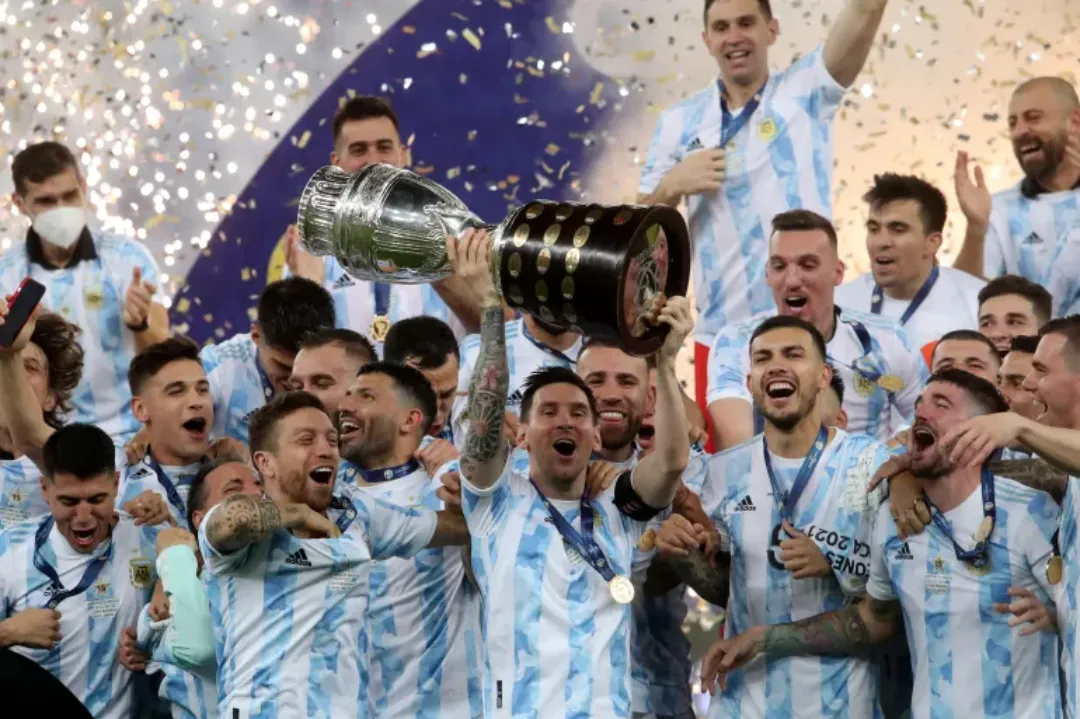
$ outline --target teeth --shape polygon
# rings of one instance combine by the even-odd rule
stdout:
[[[617,411],[610,410],[608,411],[604,411],[600,413],[600,417],[607,419],[612,419],[616,420],[624,418],[625,414],[621,412]]]
[[[359,429],[358,425],[352,422],[345,421],[341,423],[341,432],[346,433],[355,431]]]

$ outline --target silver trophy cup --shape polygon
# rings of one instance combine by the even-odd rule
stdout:
[[[535,201],[514,210],[496,226],[483,223],[461,200],[440,185],[413,173],[387,165],[371,165],[352,175],[332,166],[319,169],[309,181],[300,199],[297,224],[303,248],[317,256],[333,255],[349,275],[361,280],[392,283],[428,283],[443,280],[452,274],[445,246],[447,238],[470,228],[487,229],[493,234],[492,270],[497,288],[509,306],[552,324],[615,343],[632,354],[646,355],[659,348],[667,328],[650,324],[645,320],[657,294],[685,295],[689,281],[689,239],[684,219],[671,207],[613,206]]]

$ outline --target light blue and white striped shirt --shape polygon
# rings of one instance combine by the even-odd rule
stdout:
[[[218,715],[235,719],[298,717],[325,719],[365,716],[367,707],[362,625],[368,608],[368,573],[370,561],[395,556],[414,556],[430,542],[436,528],[436,514],[399,507],[353,495],[354,518],[340,539],[299,539],[283,529],[262,542],[225,555],[217,551],[208,540],[205,532],[220,504],[209,512],[200,527],[199,542],[205,564],[204,577],[214,625],[218,668]]]
[[[28,457],[23,456],[16,459],[0,461],[0,530],[6,530],[27,521],[39,520],[45,517],[50,511],[41,488],[41,472]]]
[[[529,334],[524,324],[524,320],[520,318],[506,323],[505,328],[507,363],[510,378],[506,410],[519,417],[524,381],[535,371],[546,367],[555,366],[574,368],[582,345],[581,337],[567,350],[559,352],[542,345]],[[467,430],[467,397],[480,347],[480,335],[470,335],[461,342],[461,357],[459,375],[458,394],[451,412],[454,440],[459,448],[463,446]]]
[[[762,435],[711,457],[702,496],[703,506],[731,547],[731,575],[725,634],[733,637],[755,626],[784,624],[839,609],[864,593],[870,567],[873,522],[882,491],[866,492],[875,470],[890,457],[886,446],[867,437],[836,430],[795,507],[792,524],[814,541],[833,566],[833,577],[795,580],[780,560],[779,543],[788,538],[781,525],[782,519],[766,468]],[[792,657],[755,662],[728,676],[727,689],[712,699],[709,715],[712,719],[751,719],[761,717],[790,717],[800,719],[864,719],[881,716],[873,667],[867,659],[852,657]],[[804,459],[786,459],[773,455],[771,461],[784,495],[791,489]]]
[[[169,510],[171,517],[178,527],[187,528],[186,510],[191,483],[199,469],[199,464],[183,466],[169,466],[161,465],[161,469],[172,483],[183,507],[175,506],[171,501],[165,488],[161,483],[152,465],[149,452],[139,463],[122,468],[117,498],[117,506],[122,507],[145,491],[150,490],[161,496]]]
[[[248,443],[248,422],[253,412],[266,404],[275,391],[258,364],[258,349],[250,334],[239,334],[223,342],[205,347],[200,351],[200,357],[210,385],[214,410],[214,425],[212,434],[215,438],[230,437]]]
[[[772,218],[791,209],[808,209],[830,218],[833,158],[832,119],[846,92],[828,72],[820,47],[771,77],[762,91],[760,104],[726,149],[727,177],[718,191],[687,197],[687,214],[694,249],[694,287],[697,316],[694,340],[707,346],[724,326],[740,322],[775,306],[765,280],[767,240],[771,234]],[[720,147],[723,122],[718,82],[663,110],[642,171],[638,192],[647,195],[656,189],[663,176],[694,151]]]
[[[154,581],[154,564],[157,529],[153,527],[137,527],[130,516],[121,513],[110,538],[91,553],[80,553],[71,546],[54,524],[42,549],[42,558],[55,569],[64,588],[72,589],[78,586],[89,564],[111,549],[111,556],[86,592],[62,600],[56,608],[61,613],[60,626],[61,639],[51,650],[14,647],[15,651],[31,659],[58,678],[98,719],[130,719],[133,711],[132,674],[117,662],[121,638],[124,628],[135,626],[141,609],[149,600]],[[27,609],[47,607],[52,581],[34,566],[35,533],[42,521],[30,521],[0,534],[0,620],[9,618]]]
[[[1076,717],[1080,707],[1077,701],[1077,693],[1080,686],[1080,632],[1077,625],[1080,620],[1080,556],[1080,534],[1077,529],[1080,524],[1080,479],[1069,477],[1060,520],[1059,546],[1063,560],[1063,580],[1056,596],[1058,604],[1058,620],[1062,641],[1062,667],[1066,685],[1064,689],[1069,716]]]
[[[25,242],[0,255],[0,292],[10,294],[28,275],[48,288],[41,305],[83,330],[78,340],[85,353],[82,379],[72,395],[73,412],[65,419],[70,422],[82,422],[97,425],[112,437],[115,443],[122,446],[140,427],[131,410],[131,396],[126,374],[135,352],[134,335],[123,324],[123,307],[126,293],[136,267],[141,270],[143,279],[158,284],[159,270],[149,250],[136,240],[120,236],[91,232],[97,258],[83,260],[67,268],[49,270],[29,260]]]
[[[479,612],[479,595],[467,579],[462,547],[426,548],[409,559],[393,558],[370,564],[370,601],[366,624],[368,643],[368,703],[371,717],[466,719],[483,717]],[[442,503],[435,494],[444,472],[458,469],[456,461],[442,467],[434,480],[421,468],[407,476],[376,484],[353,484],[353,494],[376,498],[398,507],[442,510]]]
[[[984,276],[991,278],[1005,274],[1016,274],[1043,285],[1048,283],[1051,268],[1068,245],[1071,232],[1080,226],[1080,190],[1046,193],[1041,193],[1032,198],[1025,197],[1021,191],[1021,184],[993,195],[992,211],[985,241],[984,258]]]
[[[880,508],[874,533],[872,572],[866,591],[877,600],[899,600],[903,609],[915,680],[911,711],[914,718],[973,719],[980,717],[1013,717],[1055,719],[1063,716],[1059,683],[1058,636],[1043,632],[1024,637],[1008,624],[1012,615],[995,612],[994,603],[1010,603],[1009,586],[1020,586],[1032,591],[1048,606],[1055,591],[1046,579],[1045,569],[1060,511],[1050,496],[1007,479],[995,478],[996,525],[990,539],[991,562],[984,573],[957,559],[952,541],[933,522],[920,534],[901,540],[886,505]],[[958,543],[965,549],[974,546],[973,538],[984,518],[982,494],[977,487],[961,505],[944,514]]]
[[[846,389],[843,406],[849,417],[848,429],[854,433],[864,433],[885,442],[910,423],[914,413],[914,404],[930,374],[918,349],[912,345],[905,331],[891,318],[841,308],[834,335],[827,345],[828,359],[842,378]],[[746,322],[726,327],[717,335],[709,357],[707,403],[733,398],[754,402],[745,382],[750,373],[749,339],[757,326],[776,312],[770,311],[759,315]],[[899,379],[903,386],[897,393],[890,392],[856,372],[852,366],[864,366],[883,376],[890,375]],[[856,332],[856,322],[867,330],[871,346],[870,353],[864,356],[864,348]],[[903,422],[893,423],[893,407]]]
[[[515,462],[508,460],[505,472],[493,486],[481,491],[462,477],[463,510],[472,536],[472,568],[483,597],[482,622],[487,661],[483,671],[486,717],[589,717],[603,719],[631,716],[631,607],[616,603],[602,577],[566,544],[551,522],[544,501],[525,475],[514,471]],[[631,577],[637,542],[646,529],[646,523],[630,519],[615,507],[611,490],[591,502],[595,511],[594,538],[616,575]],[[550,500],[570,524],[580,531],[580,500]]]

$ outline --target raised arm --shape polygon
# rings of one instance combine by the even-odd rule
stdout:
[[[169,527],[158,533],[157,543],[158,553],[156,564],[164,590],[169,599],[169,611],[174,631],[166,634],[166,646],[178,665],[190,671],[213,671],[216,662],[212,620],[206,591],[198,576],[197,539],[183,529]]]
[[[855,81],[862,69],[868,57],[888,0],[849,0],[847,6],[841,12],[829,33],[824,48],[824,61],[827,69],[837,83],[845,87],[850,87]]]
[[[671,328],[657,356],[657,396],[654,422],[656,437],[655,450],[642,459],[633,473],[634,489],[644,502],[654,508],[663,508],[671,504],[689,459],[689,424],[684,407],[682,389],[675,372],[676,358],[693,326],[688,299],[684,297],[674,297],[667,300],[659,314],[659,322]]]
[[[487,232],[467,230],[460,238],[447,238],[447,252],[456,274],[479,294],[481,315],[480,346],[469,388],[467,408],[468,428],[460,463],[462,473],[473,486],[483,489],[493,486],[504,470],[508,447],[503,438],[504,417],[509,389],[509,376],[505,338],[505,318],[501,302],[495,289],[489,264],[490,240]]]
[[[308,506],[300,504],[280,504],[268,499],[258,499],[245,495],[236,494],[228,497],[207,516],[206,539],[214,549],[223,554],[231,553],[268,538],[280,528],[293,529],[305,527],[308,523],[308,515],[314,513]]]
[[[16,450],[26,455],[40,467],[42,463],[41,450],[54,431],[45,421],[41,406],[29,383],[24,363],[23,351],[27,346],[35,329],[38,312],[34,312],[9,348],[0,347],[0,416],[4,419]],[[5,301],[0,297],[0,324],[7,315],[8,307]],[[41,367],[41,372],[47,372],[49,368]]]
[[[677,514],[667,518],[657,533],[656,542],[658,558],[674,572],[678,578],[706,600],[719,607],[726,606],[729,593],[730,555],[719,550],[718,543],[709,538],[714,535],[712,528]]]

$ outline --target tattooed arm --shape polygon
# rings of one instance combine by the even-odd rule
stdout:
[[[1050,494],[1059,503],[1063,500],[1068,481],[1069,475],[1043,460],[1037,458],[1016,460],[1001,460],[989,463],[989,469],[994,475],[1011,479],[1031,488]]]
[[[656,535],[658,558],[672,570],[680,580],[692,588],[699,596],[720,607],[726,606],[729,588],[730,555],[719,550],[718,536],[709,522],[705,525],[694,522],[684,516],[676,514],[664,521]]]
[[[481,318],[480,347],[470,385],[467,405],[468,427],[460,462],[462,474],[475,488],[484,489],[493,486],[503,472],[508,449],[503,438],[504,417],[509,389],[509,377],[505,338],[505,317],[501,301],[495,289],[489,264],[490,242],[487,232],[468,230],[459,239],[448,238],[447,253],[455,272],[479,293]]]
[[[207,517],[206,538],[212,547],[223,554],[231,553],[270,537],[279,528],[293,529],[305,528],[314,512],[304,504],[279,504],[267,499],[258,499],[245,495],[230,495]]]

